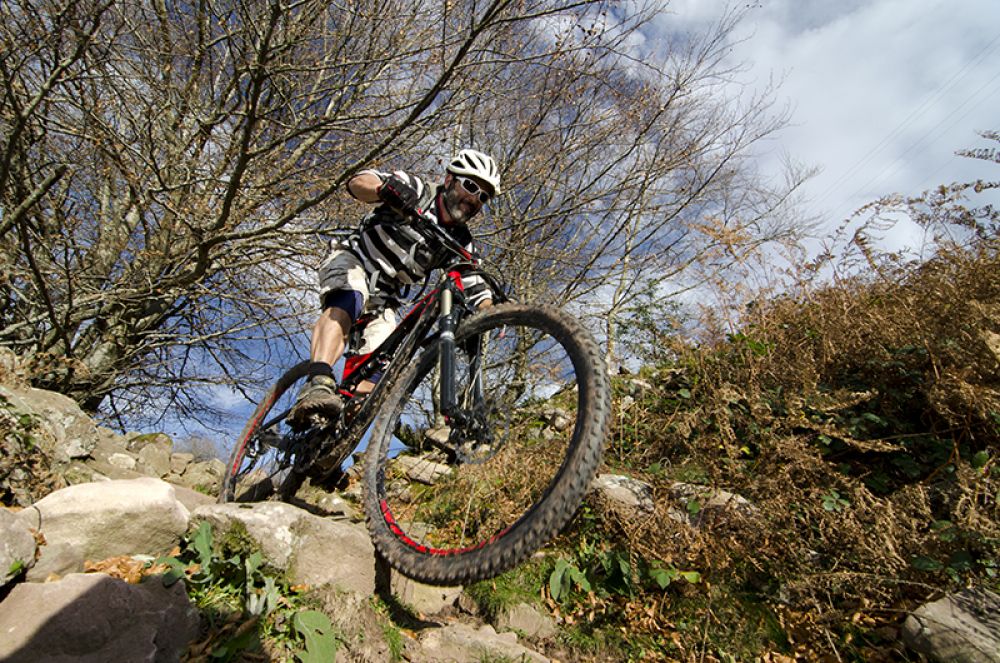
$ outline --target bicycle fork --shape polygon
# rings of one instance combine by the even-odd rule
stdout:
[[[456,317],[453,313],[453,293],[450,288],[446,288],[441,292],[440,307],[440,348],[439,365],[440,387],[440,406],[442,414],[460,424],[464,423],[464,415],[458,407],[455,368],[455,353],[456,349],[455,332],[457,326]]]

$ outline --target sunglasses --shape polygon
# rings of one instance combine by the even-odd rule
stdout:
[[[467,192],[473,195],[478,195],[479,200],[484,204],[488,202],[491,199],[492,195],[484,190],[479,184],[470,178],[459,176],[455,176],[455,178]]]

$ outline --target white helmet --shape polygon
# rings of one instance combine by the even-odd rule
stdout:
[[[500,193],[500,179],[496,163],[491,157],[481,152],[470,149],[461,149],[457,155],[453,157],[446,170],[452,174],[476,177],[491,186],[495,195]]]

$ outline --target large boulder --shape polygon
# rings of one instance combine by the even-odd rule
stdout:
[[[911,649],[936,661],[952,663],[995,663],[1000,660],[1000,596],[984,588],[972,588],[948,595],[939,600],[923,605],[906,618],[901,637]]]
[[[168,663],[178,661],[188,645],[198,634],[199,616],[187,597],[184,583],[176,583],[167,588],[155,577],[135,586],[103,574],[72,574],[56,582],[44,583],[23,583],[14,587],[0,607],[0,659],[8,663],[34,663],[39,661],[85,663],[105,663],[111,661],[143,661]]]
[[[11,580],[35,564],[36,540],[26,525],[19,520],[15,514],[0,507],[0,588]]]
[[[173,487],[159,479],[142,478],[125,481],[110,481],[75,485],[52,493],[17,515],[25,525],[41,532],[46,542],[40,558],[28,575],[29,581],[43,580],[53,573],[58,575],[81,570],[86,559],[103,559],[117,555],[141,553],[154,554],[170,550],[187,530],[189,512],[177,498]]]
[[[373,594],[375,584],[374,549],[363,526],[319,517],[291,505],[273,502],[250,504],[215,504],[198,507],[192,514],[192,526],[199,521],[208,521],[217,532],[226,532],[237,521],[244,526],[248,535],[260,545],[261,551],[269,563],[286,571],[293,582],[318,586],[329,583],[341,589],[367,595]]]
[[[76,402],[64,395],[49,391],[31,388],[12,390],[0,385],[0,393],[18,410],[26,414],[35,415],[41,420],[41,424],[49,434],[39,436],[39,442],[55,461],[64,463],[76,458],[86,458],[97,444],[100,435],[97,426],[91,418],[85,414]]]

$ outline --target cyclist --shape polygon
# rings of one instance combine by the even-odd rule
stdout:
[[[462,149],[448,164],[443,182],[432,189],[418,178],[401,171],[390,173],[372,169],[361,171],[347,182],[347,190],[356,200],[378,205],[345,240],[331,242],[331,251],[318,269],[322,312],[314,327],[311,340],[309,377],[299,394],[290,417],[291,423],[300,423],[313,413],[336,414],[345,406],[333,373],[333,366],[343,355],[351,328],[361,315],[371,316],[360,340],[360,347],[352,350],[355,365],[381,344],[396,326],[396,310],[407,287],[419,282],[433,269],[444,266],[448,253],[431,244],[411,222],[407,213],[418,208],[468,249],[472,250],[473,239],[467,224],[499,190],[500,180],[497,165],[491,157],[476,150]],[[492,295],[482,278],[471,276],[463,279],[465,292],[471,303],[479,308],[492,304]],[[373,387],[371,382],[362,382],[357,393],[365,393]],[[344,370],[353,368],[350,361]]]

